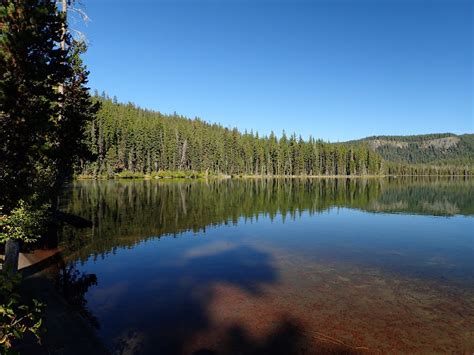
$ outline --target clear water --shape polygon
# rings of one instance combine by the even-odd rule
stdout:
[[[299,179],[192,181],[78,181],[66,190],[62,204],[64,210],[91,220],[94,228],[85,230],[64,229],[61,243],[68,264],[81,274],[95,276],[83,296],[83,311],[96,327],[106,346],[115,353],[165,354],[198,353],[280,353],[359,352],[474,352],[474,184],[473,180],[419,179]],[[85,280],[77,276],[71,281]]]

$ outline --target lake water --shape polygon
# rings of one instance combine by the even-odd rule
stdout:
[[[110,350],[119,354],[309,353],[332,352],[474,352],[474,181],[457,179],[393,179],[268,179],[189,181],[78,181],[68,188],[61,203],[63,209],[93,221],[93,228],[82,230],[64,229],[61,241],[68,267],[62,267],[62,277],[79,287],[83,296],[79,302],[83,314],[97,329],[98,334]]]

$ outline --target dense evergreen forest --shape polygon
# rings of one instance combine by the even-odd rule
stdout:
[[[260,136],[251,132],[239,132],[236,128],[230,129],[217,124],[210,124],[198,118],[190,119],[176,114],[167,115],[137,107],[130,103],[126,104],[120,103],[104,94],[100,96],[96,94],[95,99],[101,103],[101,108],[95,120],[90,123],[87,129],[87,143],[95,158],[90,161],[81,161],[78,173],[84,176],[109,176],[130,177],[148,175],[162,177],[168,175],[179,176],[187,174],[202,175],[272,175],[299,176],[303,175],[344,176],[397,174],[408,175],[469,175],[471,170],[464,165],[445,165],[441,166],[404,164],[384,161],[379,153],[367,142],[357,142],[336,144],[328,143],[312,138],[305,140],[293,134],[288,136],[284,133],[278,138],[273,132],[268,136]]]
[[[210,124],[198,119],[189,119],[176,115],[167,115],[139,108],[131,104],[121,104],[107,98],[98,98],[102,105],[100,112],[88,129],[88,142],[97,159],[93,162],[81,165],[81,173],[97,175],[113,175],[124,171],[148,174],[159,171],[193,171],[202,173],[234,175],[239,174],[256,175],[377,175],[382,173],[382,161],[380,156],[364,145],[350,146],[329,144],[312,138],[306,141],[294,134],[288,137],[284,134],[278,140],[275,134],[263,137],[251,132],[242,133],[235,129],[226,128],[216,124]]]
[[[467,165],[472,167],[474,163],[474,134],[455,135],[450,133],[432,134],[408,136],[380,136],[368,137],[358,141],[348,142],[349,144],[358,143],[365,143],[370,145],[385,160],[397,163],[408,164],[430,164],[440,166],[452,165],[457,166]]]

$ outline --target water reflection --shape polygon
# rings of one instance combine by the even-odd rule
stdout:
[[[95,329],[100,327],[98,320],[88,308],[85,296],[88,291],[92,286],[98,286],[97,277],[95,274],[88,274],[82,273],[75,267],[74,263],[65,264],[63,261],[57,266],[59,266],[55,280],[56,287],[58,291],[64,298],[68,304],[73,309],[86,319]]]
[[[64,210],[92,221],[92,229],[79,231],[65,228],[60,243],[67,260],[79,271],[63,271],[64,279],[81,280],[80,274],[98,275],[99,284],[91,288],[79,281],[86,298],[78,299],[100,322],[100,336],[114,353],[125,354],[143,353],[198,354],[231,353],[296,353],[380,351],[385,352],[460,352],[474,349],[474,271],[472,226],[474,186],[471,180],[415,179],[326,179],[290,180],[267,180],[182,181],[178,182],[144,181],[87,181],[74,183],[66,193],[62,205]]]
[[[452,179],[414,177],[410,179],[406,178],[390,178],[379,196],[370,202],[366,209],[370,211],[410,213],[439,216],[470,215],[474,215],[474,181],[467,179]]]
[[[448,179],[408,179],[298,179],[224,180],[167,182],[149,181],[76,181],[66,193],[62,204],[65,211],[78,215],[93,222],[93,226],[89,233],[67,229],[63,233],[63,244],[67,249],[79,251],[85,258],[91,253],[112,252],[119,246],[132,246],[144,238],[178,234],[187,231],[205,231],[209,226],[235,224],[241,218],[252,221],[266,216],[272,220],[279,215],[293,220],[306,211],[311,215],[326,211],[332,207],[345,207],[372,212],[437,215],[441,216],[464,215],[474,215],[474,180]]]

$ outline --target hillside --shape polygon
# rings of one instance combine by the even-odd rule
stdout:
[[[347,142],[348,144],[359,143],[366,143],[379,154],[385,160],[397,163],[413,164],[452,165],[463,165],[474,166],[474,134],[469,134],[457,135],[449,133],[433,134],[406,136],[374,136],[365,138],[360,140]]]
[[[93,157],[90,161],[81,161],[76,172],[84,176],[130,177],[148,175],[159,177],[172,176],[217,174],[232,175],[282,175],[286,176],[307,175],[329,176],[394,175],[471,175],[474,135],[455,136],[450,134],[398,137],[379,136],[346,143],[326,143],[311,137],[305,140],[295,134],[288,136],[284,133],[279,138],[273,133],[267,136],[260,136],[256,133],[239,131],[203,121],[197,118],[191,119],[174,114],[168,115],[140,108],[131,103],[123,104],[104,96],[94,98],[102,104],[99,113],[86,129],[87,144]],[[432,165],[444,165],[441,169]]]
[[[294,134],[290,136],[282,135],[279,139],[273,132],[268,136],[260,136],[251,132],[240,132],[236,128],[230,129],[217,124],[211,124],[197,118],[191,119],[177,115],[166,115],[156,112],[139,108],[132,104],[122,104],[108,98],[95,96],[101,104],[101,108],[96,118],[86,129],[87,143],[94,159],[88,162],[81,162],[79,169],[80,175],[107,176],[125,176],[171,172],[194,172],[208,174],[245,175],[383,175],[383,169],[381,157],[364,144],[348,148],[342,144],[335,145],[311,138],[304,140]]]

